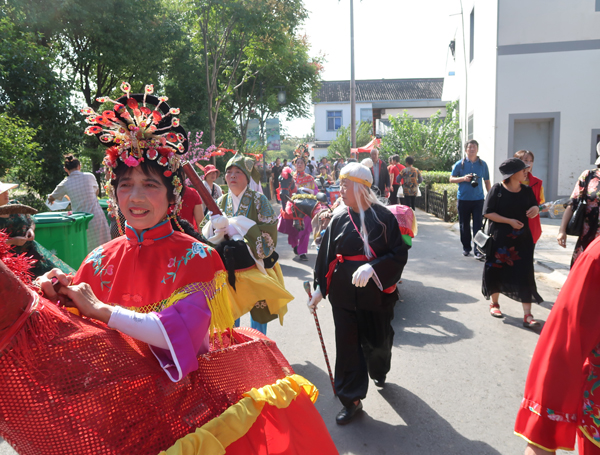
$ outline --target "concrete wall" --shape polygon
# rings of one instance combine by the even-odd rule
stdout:
[[[405,111],[414,118],[428,118],[435,114],[438,110],[441,111],[441,117],[446,115],[446,108],[433,108],[429,107],[427,108],[400,108],[396,109],[392,108],[385,108],[385,114],[380,115],[382,119],[387,119],[391,116],[395,116],[402,115]]]
[[[314,105],[315,127],[315,137],[317,141],[330,141],[336,139],[336,131],[327,131],[327,111],[331,111],[342,110],[342,125],[348,127],[351,122],[351,114],[350,103],[319,103]],[[372,103],[356,103],[356,122],[360,121],[360,109],[368,108],[372,109]]]
[[[479,156],[487,162],[491,173],[497,166],[494,150],[495,146],[496,63],[497,17],[497,0],[464,0],[463,5],[463,18],[459,15],[452,19],[456,22],[457,30],[456,35],[455,74],[455,83],[459,93],[459,106],[461,126],[463,133],[463,144],[466,140],[468,116],[473,115],[473,138],[479,142]],[[470,61],[470,15],[474,10],[474,59]],[[464,20],[464,33],[465,43],[463,43],[462,24]]]

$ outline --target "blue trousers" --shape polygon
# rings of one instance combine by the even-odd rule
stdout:
[[[251,328],[257,330],[265,335],[266,335],[267,329],[267,324],[265,323],[259,323],[253,320],[252,316],[250,314],[251,322]],[[239,327],[240,325],[240,319],[238,318],[234,323],[234,327]]]
[[[482,215],[484,200],[458,200],[458,210],[461,242],[463,247],[463,251],[470,252],[472,249],[471,240],[472,242],[471,227],[471,217],[473,221],[472,227],[473,236],[482,228]]]

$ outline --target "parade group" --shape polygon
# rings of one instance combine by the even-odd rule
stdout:
[[[95,178],[81,171],[81,163],[71,155],[64,160],[68,176],[49,197],[49,203],[69,195],[73,208],[95,214],[88,230],[88,244],[93,248],[76,271],[34,241],[34,229],[25,206],[8,203],[8,191],[17,185],[0,183],[4,220],[14,220],[0,236],[0,296],[11,319],[0,315],[0,343],[0,390],[0,433],[20,454],[65,453],[192,453],[319,454],[338,453],[326,426],[314,405],[318,392],[309,379],[297,375],[267,335],[267,323],[276,320],[283,325],[288,305],[295,297],[286,289],[278,255],[278,233],[283,233],[299,261],[306,261],[310,242],[318,247],[310,309],[315,312],[321,299],[328,298],[335,326],[334,390],[343,407],[335,418],[338,425],[349,424],[360,411],[371,379],[377,387],[384,387],[391,367],[394,307],[399,298],[398,287],[416,229],[415,202],[422,177],[409,155],[404,165],[393,155],[389,168],[372,148],[370,158],[315,162],[302,147],[291,163],[272,163],[269,194],[282,205],[278,214],[262,189],[256,159],[236,152],[225,165],[226,194],[216,182],[221,172],[212,165],[202,166],[203,180],[183,157],[188,149],[187,136],[167,98],[155,96],[151,85],[142,93],[132,93],[129,84],[122,83],[122,97],[98,99],[107,109],[101,112],[86,108],[87,135],[96,137],[106,149],[103,163],[112,222],[110,229],[97,203]],[[517,423],[517,432],[529,440],[531,453],[542,453],[573,445],[575,431],[591,445],[585,455],[599,449],[593,419],[582,427],[581,416],[581,369],[595,346],[593,332],[579,348],[580,364],[571,359],[569,378],[559,364],[543,366],[573,385],[571,402],[532,391],[543,387],[543,378],[536,377]],[[508,193],[498,202],[486,203],[485,213],[495,216],[500,204],[521,190],[509,182],[529,165],[513,158],[500,167]],[[579,279],[592,286],[598,248],[590,248],[576,263]],[[552,312],[570,329],[582,321],[573,321],[559,298]],[[488,280],[488,293],[497,311],[498,293],[515,296]],[[545,331],[567,344],[569,337],[547,321]],[[10,383],[26,398],[7,406]],[[34,429],[28,420],[33,413],[44,420],[52,436],[41,425]],[[146,417],[156,410],[169,417],[169,424]],[[251,329],[239,327],[240,316],[250,313]],[[76,383],[63,372],[78,365]],[[566,284],[569,293],[579,292],[582,283]],[[522,222],[507,234],[518,237],[520,229],[528,230]],[[491,278],[501,276],[503,268],[491,265]],[[519,205],[538,206],[532,194]],[[525,300],[538,299],[534,284]],[[81,405],[93,418],[87,423]],[[143,435],[161,434],[145,441]],[[496,224],[508,223],[490,216]]]

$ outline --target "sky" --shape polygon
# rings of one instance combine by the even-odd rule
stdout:
[[[443,77],[452,59],[448,46],[456,34],[461,33],[461,0],[354,0],[355,79],[379,79]],[[302,32],[306,34],[311,45],[311,55],[326,55],[322,79],[327,81],[340,80],[350,80],[350,0],[304,0],[304,4],[310,15],[305,22]],[[306,119],[282,120],[289,136],[303,136],[310,132],[314,118]]]

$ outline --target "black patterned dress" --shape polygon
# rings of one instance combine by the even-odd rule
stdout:
[[[488,194],[484,204],[483,214],[495,213],[506,218],[517,219],[523,223],[523,228],[516,230],[509,224],[491,222],[490,233],[492,237],[491,245],[486,254],[486,260],[483,273],[482,292],[487,300],[493,293],[500,293],[512,299],[523,303],[542,302],[543,298],[538,294],[534,276],[534,266],[533,261],[534,245],[526,214],[527,209],[537,205],[533,190],[529,187],[521,184],[521,191],[513,193],[507,189],[499,182],[493,186]]]

